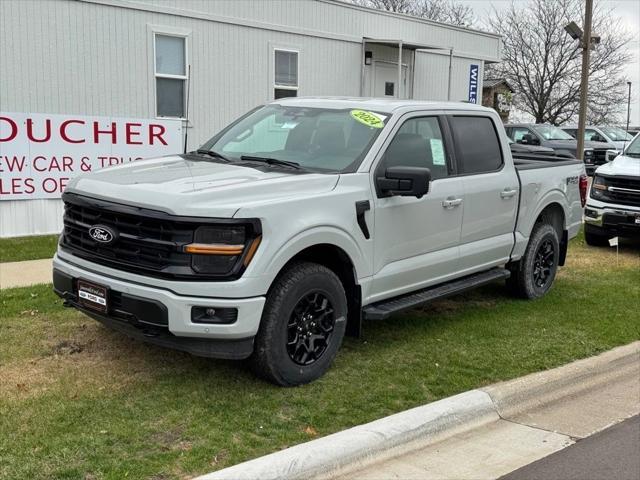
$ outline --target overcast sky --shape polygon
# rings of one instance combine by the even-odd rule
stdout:
[[[608,7],[612,7],[615,15],[619,17],[621,27],[626,29],[632,33],[633,39],[629,47],[633,57],[632,61],[628,66],[625,73],[632,83],[631,123],[635,125],[640,125],[640,0],[594,0]],[[490,14],[493,6],[498,10],[508,9],[512,0],[460,0],[464,3],[472,7],[480,24]],[[521,3],[525,3],[529,0],[513,0],[516,4]],[[578,19],[576,23],[580,23]]]

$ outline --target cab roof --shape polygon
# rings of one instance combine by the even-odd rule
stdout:
[[[489,108],[474,104],[462,102],[444,102],[412,100],[403,100],[392,98],[352,97],[339,97],[292,97],[280,99],[270,102],[272,104],[287,106],[336,109],[361,109],[387,113],[391,114],[401,110],[405,111],[418,110],[447,110],[476,111],[495,112],[495,110]]]

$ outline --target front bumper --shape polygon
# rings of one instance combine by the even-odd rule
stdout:
[[[54,289],[69,305],[79,309],[110,327],[146,341],[190,352],[197,355],[222,358],[244,358],[251,354],[254,337],[257,333],[265,301],[263,296],[247,298],[217,298],[212,290],[212,296],[191,296],[179,295],[170,290],[113,277],[77,265],[56,255],[53,260],[54,276]],[[76,282],[79,279],[107,287],[111,297],[118,299],[118,310],[111,307],[106,315],[96,313],[80,305],[77,300]],[[216,309],[237,309],[236,321],[228,324],[192,323],[192,307],[210,307]],[[203,282],[195,282],[200,289]],[[183,281],[183,286],[188,290],[188,285]]]
[[[628,207],[612,205],[589,198],[586,205],[584,217],[585,223],[593,227],[598,227],[610,234],[625,237],[640,237],[640,209],[632,209]]]

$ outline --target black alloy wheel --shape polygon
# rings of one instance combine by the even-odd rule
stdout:
[[[333,306],[329,300],[323,293],[316,291],[308,294],[299,300],[292,313],[287,326],[287,351],[291,359],[298,365],[310,365],[319,359],[327,349],[330,343],[335,324],[335,318]]]
[[[553,241],[547,239],[541,243],[536,253],[533,272],[534,282],[537,287],[542,288],[546,286],[549,281],[553,278],[552,274],[555,263],[554,261],[555,257],[555,251]]]
[[[308,383],[321,377],[330,367],[341,345],[346,330],[348,307],[344,286],[336,273],[323,265],[307,261],[300,261],[287,266],[278,276],[268,292],[259,329],[254,341],[254,351],[250,359],[251,367],[257,375],[281,386],[295,386]]]

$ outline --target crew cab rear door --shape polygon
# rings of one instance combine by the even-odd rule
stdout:
[[[514,235],[519,199],[519,182],[506,140],[497,119],[485,113],[467,112],[447,116],[453,139],[458,176],[464,186],[464,205],[460,239],[459,266],[461,273],[469,273],[505,263],[509,260],[514,241]]]

